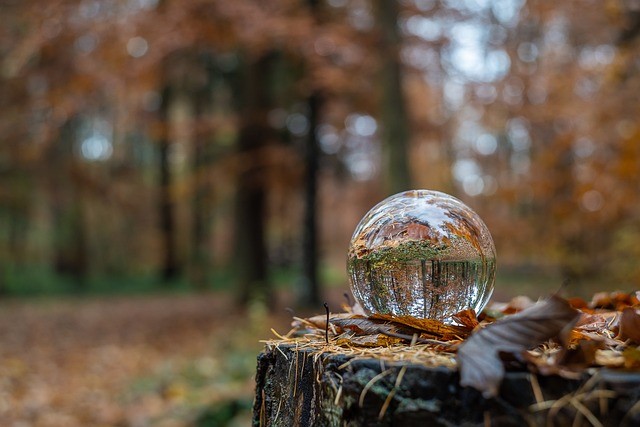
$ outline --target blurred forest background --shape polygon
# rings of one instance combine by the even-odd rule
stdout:
[[[318,270],[328,281],[345,282],[344,259],[350,235],[362,214],[385,196],[409,188],[437,189],[458,196],[479,212],[494,234],[501,266],[527,267],[533,271],[554,271],[570,281],[603,276],[624,287],[640,279],[640,222],[639,183],[640,5],[634,1],[579,2],[406,0],[398,2],[355,0],[185,1],[139,0],[22,2],[2,1],[1,45],[0,154],[0,291],[4,294],[126,286],[146,278],[157,284],[183,280],[196,290],[238,282],[239,298],[245,302],[255,289],[267,294],[278,272],[288,276],[310,303],[318,304]]]
[[[566,281],[572,291],[637,288],[640,277],[640,4],[634,0],[570,1],[528,0],[233,0],[60,0],[38,1],[0,0],[0,294],[7,296],[214,291],[213,306],[251,305],[253,314],[275,304],[277,291],[291,296],[291,305],[321,308],[326,289],[346,290],[345,258],[348,243],[357,222],[370,207],[392,193],[411,188],[439,189],[460,198],[480,214],[493,234],[498,254],[498,293],[543,295]],[[23,312],[44,320],[52,312],[81,316],[74,302],[68,310],[50,307],[33,315],[30,306],[4,306],[6,321]],[[187,298],[187,306],[212,298],[210,292]],[[135,300],[152,311],[174,304],[169,298],[163,305]]]

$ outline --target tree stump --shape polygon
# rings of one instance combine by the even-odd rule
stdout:
[[[253,422],[254,426],[455,426],[594,425],[614,426],[627,425],[640,425],[640,374],[603,369],[588,370],[574,380],[553,376],[542,376],[523,371],[509,371],[502,384],[499,397],[486,399],[477,390],[459,386],[458,370],[447,367],[429,367],[415,363],[382,361],[373,357],[362,358],[350,356],[333,351],[325,352],[284,343],[269,346],[258,357]]]

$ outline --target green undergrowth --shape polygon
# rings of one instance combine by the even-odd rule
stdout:
[[[22,298],[70,296],[134,295],[139,294],[159,293],[178,294],[196,291],[232,291],[237,289],[237,272],[231,268],[218,268],[210,270],[200,287],[191,281],[187,272],[172,280],[164,281],[154,272],[141,272],[133,274],[91,274],[80,280],[74,277],[57,274],[49,267],[35,265],[31,266],[10,266],[0,272],[0,295]],[[300,269],[295,267],[270,268],[269,280],[275,290],[290,290],[300,286]],[[328,267],[320,267],[320,281],[327,285],[338,283],[344,285],[342,278],[344,274]]]

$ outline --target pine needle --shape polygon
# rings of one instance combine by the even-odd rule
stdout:
[[[365,386],[362,391],[359,398],[359,402],[358,402],[360,407],[363,407],[364,403],[364,399],[369,390],[376,382],[392,372],[394,370],[390,369],[388,369],[373,377]]]

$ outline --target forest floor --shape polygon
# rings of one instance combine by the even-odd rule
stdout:
[[[224,425],[249,425],[257,353],[263,348],[259,340],[273,337],[270,327],[287,332],[291,315],[283,311],[276,317],[268,314],[260,304],[255,304],[243,314],[236,310],[229,295],[211,294],[29,300],[6,301],[0,304],[0,425],[9,427],[102,426],[162,427]]]
[[[245,426],[250,424],[256,356],[263,347],[259,340],[273,338],[271,327],[282,333],[289,331],[292,315],[283,309],[292,296],[281,295],[278,315],[269,314],[263,305],[255,303],[242,313],[236,309],[230,296],[220,292],[200,294],[93,297],[64,297],[41,299],[17,299],[0,302],[0,427],[74,427],[78,426],[115,427],[172,427]],[[342,301],[342,290],[335,288],[329,294],[330,306],[337,312]],[[519,294],[520,286],[496,293],[500,301]],[[321,313],[325,310],[320,306],[314,313],[297,313],[301,316]]]

